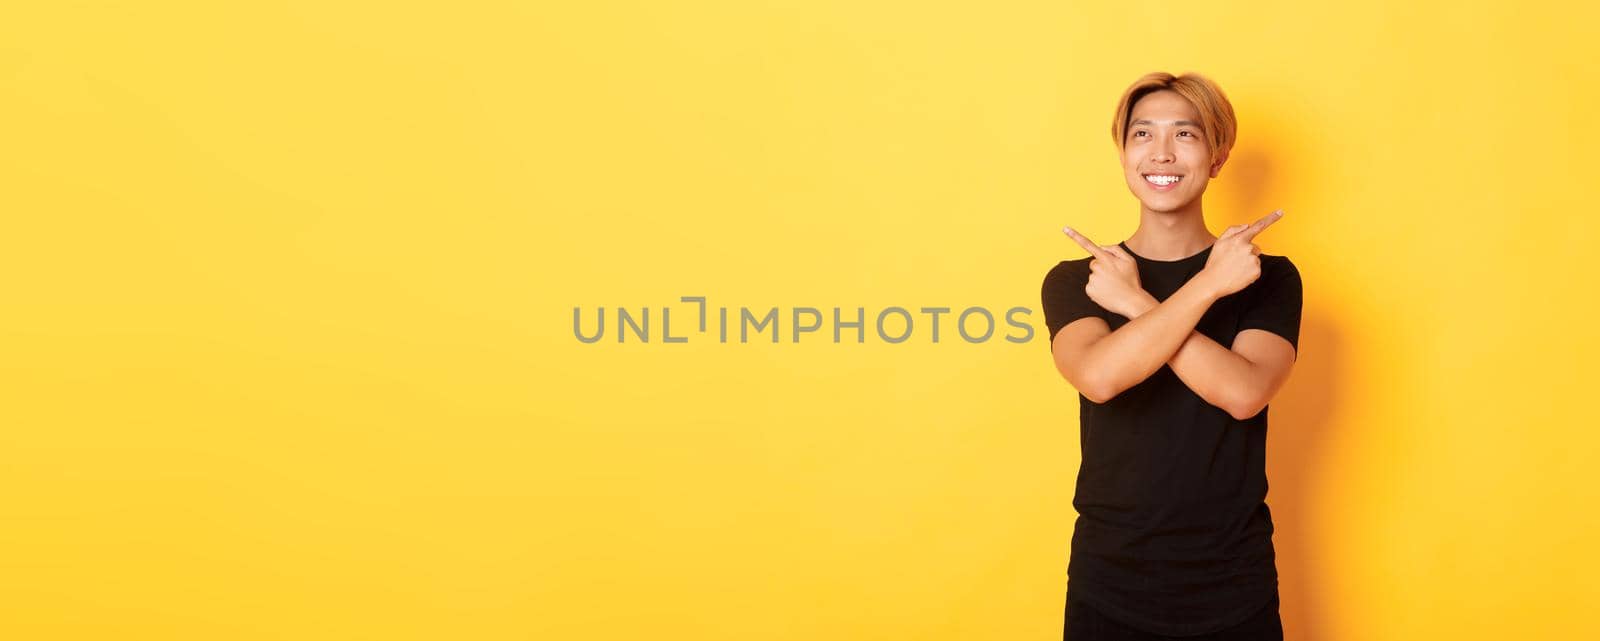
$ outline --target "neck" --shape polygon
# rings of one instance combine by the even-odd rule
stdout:
[[[1197,254],[1213,244],[1217,240],[1205,226],[1200,198],[1182,209],[1173,211],[1153,211],[1141,203],[1140,222],[1138,229],[1125,243],[1136,254],[1154,260],[1177,260]]]

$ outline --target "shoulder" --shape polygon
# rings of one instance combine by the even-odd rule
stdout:
[[[1086,282],[1089,271],[1088,265],[1091,258],[1086,257],[1081,259],[1063,260],[1052,266],[1047,272],[1043,280],[1043,286],[1046,291],[1075,284],[1080,287]]]
[[[1258,255],[1264,266],[1270,264],[1280,268],[1293,270],[1295,267],[1292,261],[1289,257],[1282,255],[1275,255],[1263,253]]]
[[[1261,261],[1262,276],[1299,281],[1300,275],[1297,267],[1288,256],[1276,255],[1271,255],[1263,253],[1259,257]]]
[[[1257,280],[1249,286],[1256,300],[1260,300],[1264,297],[1275,299],[1285,299],[1298,297],[1302,289],[1301,277],[1297,266],[1286,256],[1261,254],[1261,272]]]
[[[1093,257],[1084,257],[1079,259],[1063,260],[1052,266],[1046,274],[1047,278],[1088,272],[1088,266]]]

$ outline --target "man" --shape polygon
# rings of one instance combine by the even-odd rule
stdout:
[[[1073,504],[1079,514],[1071,544],[1064,636],[1068,641],[1112,639],[1281,639],[1272,519],[1266,502],[1265,449],[1268,403],[1286,380],[1297,357],[1302,292],[1298,270],[1287,257],[1262,254],[1254,239],[1283,216],[1281,210],[1213,237],[1204,223],[1201,199],[1209,180],[1220,173],[1235,140],[1236,124],[1230,102],[1214,82],[1195,74],[1149,73],[1123,94],[1112,127],[1128,186],[1140,202],[1139,225],[1132,237],[1115,245],[1097,245],[1070,227],[1064,230],[1090,256],[1061,262],[1048,271],[1041,290],[1055,367],[1079,393],[1082,459]]]

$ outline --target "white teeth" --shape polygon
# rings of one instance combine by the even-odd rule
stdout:
[[[1163,186],[1170,185],[1179,181],[1182,178],[1178,176],[1152,175],[1144,177],[1151,183]]]

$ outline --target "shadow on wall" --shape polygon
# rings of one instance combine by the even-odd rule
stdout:
[[[1306,305],[1300,336],[1301,354],[1287,383],[1269,406],[1267,449],[1268,501],[1275,527],[1274,544],[1277,554],[1282,610],[1286,637],[1308,641],[1324,641],[1327,605],[1317,560],[1326,556],[1322,549],[1326,543],[1316,535],[1319,530],[1310,517],[1317,498],[1312,491],[1322,471],[1318,468],[1329,445],[1333,411],[1343,396],[1339,383],[1343,380],[1342,343],[1336,327],[1325,320],[1329,317],[1314,305]]]
[[[1344,401],[1344,351],[1336,311],[1320,304],[1324,299],[1318,292],[1319,275],[1306,269],[1306,261],[1299,261],[1304,294],[1298,356],[1292,375],[1268,407],[1267,470],[1269,487],[1267,500],[1275,526],[1274,544],[1277,555],[1282,615],[1286,638],[1308,641],[1325,641],[1328,604],[1318,573],[1325,543],[1315,535],[1319,531],[1311,517],[1317,497],[1312,494],[1331,438],[1334,411]],[[1264,254],[1295,256],[1294,247],[1310,247],[1313,241],[1295,226],[1296,218],[1319,214],[1296,208],[1296,202],[1278,202],[1287,190],[1273,184],[1275,176],[1314,175],[1308,167],[1294,166],[1295,159],[1310,159],[1294,132],[1302,126],[1289,106],[1255,104],[1254,114],[1241,115],[1241,134],[1252,141],[1250,148],[1236,148],[1217,179],[1217,209],[1207,214],[1215,234],[1230,225],[1250,223],[1278,208],[1284,208],[1286,216],[1257,238]],[[1309,202],[1327,202],[1316,183],[1297,183],[1291,192]]]

